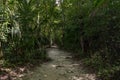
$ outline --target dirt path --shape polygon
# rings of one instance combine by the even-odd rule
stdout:
[[[30,72],[27,76],[22,79],[23,80],[95,80],[95,75],[90,73],[89,73],[84,69],[83,68],[81,64],[77,64],[80,62],[74,62],[71,58],[71,56],[69,56],[69,53],[62,51],[58,49],[52,48],[51,48],[46,51],[48,52],[50,59],[51,57],[52,61],[42,64],[41,66],[36,68],[33,72]]]

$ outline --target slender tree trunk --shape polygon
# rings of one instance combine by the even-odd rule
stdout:
[[[0,43],[0,58],[3,57],[2,46],[1,45],[1,41]]]
[[[82,53],[84,53],[84,41],[82,35],[80,39],[81,41],[81,45]]]

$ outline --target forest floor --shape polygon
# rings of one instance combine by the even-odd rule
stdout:
[[[48,62],[44,63],[40,66],[36,67],[34,70],[30,71],[27,75],[20,79],[18,80],[96,80],[95,78],[95,74],[91,73],[91,71],[85,68],[81,62],[80,61],[76,61],[72,60],[72,56],[71,58],[70,53],[66,52],[56,48],[50,48],[46,50],[48,51],[47,52],[49,56],[52,60]]]

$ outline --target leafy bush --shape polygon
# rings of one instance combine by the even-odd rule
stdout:
[[[0,34],[4,34],[2,35],[0,35],[0,40],[4,38],[5,38],[4,40],[8,39],[8,41],[3,43],[2,42],[3,55],[3,59],[7,62],[5,63],[18,64],[22,64],[27,62],[31,62],[33,60],[37,59],[42,60],[46,59],[47,55],[45,51],[45,50],[44,46],[50,42],[46,40],[45,32],[43,35],[42,31],[44,30],[43,27],[46,22],[41,17],[41,15],[44,16],[45,14],[40,12],[40,10],[39,9],[44,6],[44,3],[40,3],[39,5],[38,1],[34,0],[28,0],[30,1],[24,0],[7,0],[9,1],[5,1],[3,5],[4,7],[3,12],[7,13],[5,14],[2,13],[2,16],[3,14],[6,21],[2,26],[2,28],[0,24]],[[8,29],[10,30],[9,33],[7,33]],[[0,21],[2,19],[4,19],[0,17]],[[4,33],[3,31],[4,29]],[[41,22],[40,20],[41,19]],[[41,24],[43,25],[40,25]]]
[[[69,2],[65,1],[64,2],[63,4],[68,3],[72,5],[73,6],[65,6],[63,5],[62,7],[64,11],[66,24],[63,26],[65,26],[64,33],[62,38],[63,46],[65,49],[70,50],[75,52],[75,56],[77,51],[80,55],[77,57],[79,57],[84,59],[85,63],[95,69],[97,73],[101,73],[100,75],[102,79],[103,80],[110,80],[110,78],[117,80],[119,80],[120,77],[118,76],[119,72],[119,70],[115,67],[119,67],[120,65],[120,60],[119,62],[120,56],[119,52],[120,48],[120,25],[120,7],[119,3],[120,1],[118,0],[112,1],[114,0],[91,0],[93,1],[87,0],[73,0],[75,1],[70,0]],[[83,56],[84,54],[84,57],[80,57],[81,56]],[[82,50],[81,51],[81,52],[78,51]],[[115,78],[116,76],[117,78],[117,79]]]

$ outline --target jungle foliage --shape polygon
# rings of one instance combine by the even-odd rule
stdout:
[[[98,77],[102,79],[103,80],[119,80],[120,78],[119,76],[120,72],[120,56],[119,52],[120,48],[120,1],[118,0],[58,0],[58,2],[55,0],[1,0],[0,3],[0,58],[4,60],[6,65],[7,64],[21,64],[38,60],[45,60],[47,56],[45,49],[47,45],[51,45],[55,43],[60,47],[66,50],[72,51],[74,56],[78,58],[83,60],[84,63],[88,66],[93,68],[98,75]]]
[[[51,15],[50,12],[52,13],[52,11],[51,11],[53,7],[52,8],[53,1],[49,1],[49,2],[42,0],[41,1],[37,0],[1,0],[3,1],[0,8],[1,12],[0,13],[0,38],[1,46],[0,48],[2,56],[0,57],[3,58],[5,61],[5,63],[20,64],[27,62],[30,62],[37,59],[42,59],[42,60],[46,59],[47,54],[46,53],[45,49],[45,45],[49,44],[49,36],[50,36],[48,32],[50,32],[49,29],[50,25],[49,20]],[[47,30],[47,34],[46,32]]]
[[[120,78],[119,76],[120,72],[120,56],[119,52],[120,48],[120,1],[118,0],[75,0],[65,0],[62,4],[61,8],[63,9],[64,19],[64,26],[63,32],[62,43],[60,43],[61,41],[58,43],[62,48],[76,52],[76,54],[73,54],[78,57],[78,55],[80,59],[84,59],[84,63],[89,66],[95,69],[99,77],[103,80],[119,80]],[[67,6],[65,5],[66,3],[67,5]]]

